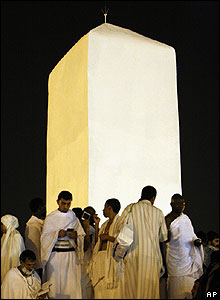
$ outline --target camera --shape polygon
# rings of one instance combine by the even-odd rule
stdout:
[[[89,212],[84,211],[81,219],[84,220],[89,220],[91,216],[91,214],[87,213]]]

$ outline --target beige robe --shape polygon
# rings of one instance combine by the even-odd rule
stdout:
[[[120,284],[119,290],[117,294],[115,294],[115,298],[122,299],[159,299],[159,285],[160,273],[162,269],[162,258],[159,243],[167,240],[167,229],[164,216],[161,210],[152,205],[150,201],[146,200],[142,200],[138,202],[128,205],[124,210],[121,216],[122,220],[128,213],[130,211],[133,222],[133,242],[124,258],[124,272]]]
[[[37,269],[42,268],[41,257],[41,250],[40,241],[43,225],[43,220],[40,219],[35,216],[32,215],[31,217],[26,224],[25,231],[25,243],[26,249],[30,249],[31,250],[35,253],[36,257],[36,263],[35,268]]]
[[[94,249],[92,258],[88,267],[88,273],[94,288],[94,299],[110,299],[114,298],[114,294],[118,287],[117,268],[117,264],[112,255],[113,251],[113,247],[114,243],[108,241],[106,250],[99,251],[101,244],[100,237],[99,237]],[[109,235],[115,237],[118,235],[118,226],[120,218],[118,214],[117,214],[114,219],[109,229]],[[102,225],[99,231],[99,235],[104,233],[109,220],[106,220]]]

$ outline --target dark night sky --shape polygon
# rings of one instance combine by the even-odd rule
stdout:
[[[18,216],[22,235],[26,221],[31,217],[28,205],[29,200],[35,197],[46,198],[46,140],[47,118],[48,80],[49,74],[58,62],[81,37],[104,22],[104,17],[101,11],[105,6],[110,9],[107,18],[108,23],[129,29],[145,36],[169,45],[175,48],[177,61],[177,82],[180,128],[182,188],[186,203],[185,213],[189,215],[196,230],[218,230],[219,222],[219,101],[218,87],[219,81],[219,1],[1,1],[1,127],[1,215],[8,213]]]

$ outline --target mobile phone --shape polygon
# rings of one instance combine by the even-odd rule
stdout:
[[[91,216],[91,214],[87,213],[89,212],[84,211],[82,216],[82,220],[89,220]]]
[[[73,232],[75,230],[72,228],[67,228],[67,232]]]

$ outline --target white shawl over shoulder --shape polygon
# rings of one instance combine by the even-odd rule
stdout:
[[[65,230],[68,228],[73,228],[77,233],[77,246],[74,241],[67,236],[61,239],[69,240],[72,245],[76,250],[77,258],[78,256],[79,264],[83,262],[84,249],[83,251],[85,233],[80,223],[78,218],[76,217],[74,211],[70,210],[66,213],[61,212],[57,209],[49,214],[46,218],[44,222],[43,229],[41,237],[41,253],[42,267],[44,268],[49,259],[53,248],[58,238],[58,234],[61,229]]]
[[[204,255],[202,246],[198,247],[194,246],[194,242],[197,238],[194,232],[194,230],[190,220],[186,214],[182,214],[171,223],[170,227],[171,237],[170,241],[167,246],[167,264],[168,272],[170,276],[183,276],[192,274],[196,272],[203,273],[202,264],[203,266]]]
[[[2,236],[1,241],[1,283],[3,279],[8,270],[14,267],[16,267],[20,264],[20,260],[19,257],[22,251],[25,250],[25,246],[23,238],[20,233],[20,232],[15,229],[19,227],[19,223],[18,220],[15,216],[11,215],[8,214],[1,217],[1,222],[6,226],[7,230],[7,232]]]

